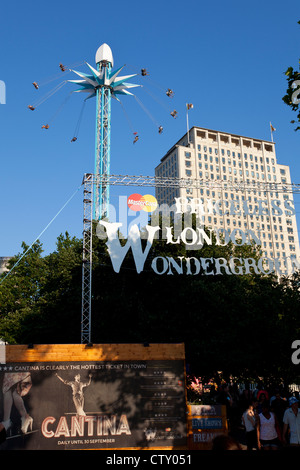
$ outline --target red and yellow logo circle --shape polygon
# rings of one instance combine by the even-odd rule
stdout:
[[[131,210],[136,211],[138,211],[143,210],[147,212],[151,212],[155,210],[156,209],[158,205],[157,201],[155,197],[149,194],[143,196],[139,194],[135,193],[135,194],[130,195],[127,201],[128,206]]]

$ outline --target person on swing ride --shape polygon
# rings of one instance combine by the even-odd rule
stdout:
[[[170,97],[173,97],[174,95],[174,94],[173,90],[172,90],[168,88],[166,92],[166,95]]]

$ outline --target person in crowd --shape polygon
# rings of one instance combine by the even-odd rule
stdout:
[[[268,393],[262,381],[259,381],[256,388],[253,392],[253,398],[259,400],[260,396],[262,393],[269,399]]]
[[[217,398],[218,403],[226,406],[226,412],[229,423],[231,423],[232,419],[232,409],[233,401],[232,397],[229,392],[229,388],[228,384],[224,383],[225,384],[222,384],[220,388],[220,392]]]
[[[269,400],[269,394],[267,390],[266,391],[264,387],[258,391],[257,395],[257,399],[259,402],[261,398],[263,395],[264,399]]]
[[[258,414],[257,425],[257,432],[258,448],[264,450],[276,450],[280,447],[280,442],[278,432],[279,426],[275,415],[270,409],[269,404],[267,400],[265,400],[262,405],[262,411]]]
[[[300,414],[298,408],[298,401],[296,397],[292,396],[289,400],[289,408],[286,409],[283,418],[283,440],[284,444],[288,444],[293,447],[298,446],[300,447]],[[289,430],[289,437],[287,440],[287,434]]]
[[[232,397],[229,392],[229,388],[228,384],[225,383],[221,385],[220,392],[218,397],[218,401],[220,404],[227,405],[232,405],[233,402]]]
[[[265,391],[261,391],[257,394],[258,406],[257,404],[258,409],[258,413],[261,413],[265,403],[268,403],[268,395]]]
[[[248,385],[245,388],[240,395],[239,400],[239,404],[240,408],[242,411],[243,412],[247,409],[252,400],[252,394]]]
[[[242,416],[242,422],[245,427],[246,437],[247,450],[259,449],[258,448],[257,437],[256,424],[257,418],[256,420],[255,406],[257,403],[256,401],[252,401],[252,402],[245,411]]]
[[[287,400],[281,397],[281,395],[279,389],[276,389],[275,392],[274,396],[271,397],[270,402],[271,411],[273,411],[276,415],[281,432],[283,431],[283,418],[285,411],[287,407]]]

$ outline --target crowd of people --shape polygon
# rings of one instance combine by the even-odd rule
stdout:
[[[274,388],[264,387],[262,384],[253,390],[246,386],[241,393],[236,385],[230,386],[224,384],[215,394],[215,401],[226,406],[230,438],[237,435],[242,436],[247,450],[276,450],[286,448],[298,448],[300,451],[300,414],[298,405],[299,401],[299,392],[291,392],[282,388]],[[227,440],[218,439],[223,445]],[[237,445],[239,449],[239,443],[237,440]]]

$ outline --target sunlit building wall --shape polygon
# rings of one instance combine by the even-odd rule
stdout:
[[[161,177],[189,178],[203,182],[199,187],[182,188],[156,187],[156,195],[159,205],[164,204],[173,205],[175,197],[192,198],[199,198],[213,202],[222,200],[221,211],[203,215],[203,224],[208,228],[222,228],[231,232],[236,229],[242,231],[251,230],[258,234],[261,242],[262,255],[270,258],[289,259],[296,259],[300,261],[299,241],[293,196],[291,189],[291,179],[289,166],[278,164],[275,151],[275,143],[258,139],[212,130],[197,127],[193,127],[169,150],[155,169],[155,175]],[[238,183],[245,183],[239,186],[240,190],[235,189]],[[230,214],[229,207],[233,208],[234,214]]]

